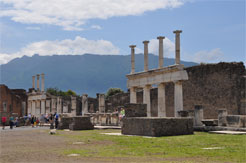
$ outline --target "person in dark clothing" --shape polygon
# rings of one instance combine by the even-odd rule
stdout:
[[[50,129],[54,129],[53,119],[54,119],[52,114],[51,113],[49,119],[50,125]]]
[[[34,116],[32,116],[31,120],[31,124],[33,128],[34,126]]]
[[[59,122],[58,120],[59,116],[56,112],[55,119],[55,127],[57,130]]]

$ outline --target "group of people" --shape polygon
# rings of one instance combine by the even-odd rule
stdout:
[[[42,126],[46,123],[50,123],[50,127],[51,129],[55,128],[53,127],[58,128],[59,120],[59,114],[57,113],[53,114],[43,114],[39,117],[37,117],[33,115],[30,114],[23,117],[25,124],[26,125],[30,125],[30,123],[32,127],[37,127],[38,125]],[[15,117],[11,116],[9,118],[9,123],[10,129],[13,129],[13,126],[15,126],[17,127],[19,123],[19,119],[18,117],[14,118]],[[2,116],[1,121],[2,125],[2,129],[4,130],[7,123],[7,118],[6,116]],[[54,127],[54,123],[55,121],[55,125]]]
[[[10,129],[13,129],[13,126],[17,126],[18,124],[18,117],[14,118],[15,117],[11,116],[9,118],[9,123]],[[2,129],[4,130],[7,123],[7,117],[6,116],[2,116],[1,123],[2,121]]]

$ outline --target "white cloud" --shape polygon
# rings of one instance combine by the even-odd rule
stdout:
[[[164,53],[164,57],[167,57],[174,56],[175,48],[175,43],[173,43],[170,39],[166,38],[165,38],[163,43]],[[159,40],[157,39],[151,39],[149,43],[148,48],[149,53],[151,53],[155,55],[159,55]],[[141,53],[145,52],[143,50],[143,45],[142,43],[142,48],[140,48],[136,47],[135,49],[135,53]]]
[[[1,54],[0,52],[0,64],[3,64],[15,58],[25,56],[23,55],[30,56],[37,54],[43,56],[56,54],[57,55],[62,55],[66,54],[73,55],[83,54],[87,53],[104,55],[106,54],[111,55],[115,55],[119,54],[120,50],[109,41],[105,40],[88,40],[79,36],[78,36],[73,40],[69,39],[58,41],[60,40],[52,41],[45,41],[35,42],[28,45],[20,50],[20,51],[13,54],[5,54],[7,53]]]
[[[195,54],[193,60],[195,62],[201,63],[202,62],[206,62],[204,63],[211,62],[209,63],[214,62],[219,62],[223,60],[223,57],[224,55],[220,48],[215,48],[217,49],[213,49],[209,51],[200,51],[196,53]]]
[[[28,30],[40,30],[42,28],[38,27],[34,27],[30,26],[25,28]]]
[[[1,5],[0,16],[6,16],[11,17],[12,21],[28,24],[46,24],[53,25],[62,26],[64,30],[82,30],[81,25],[85,24],[87,20],[92,19],[105,19],[118,16],[140,15],[147,11],[153,11],[159,9],[177,8],[184,4],[184,0],[121,0],[73,0],[32,0],[0,0]]]
[[[91,28],[94,29],[101,30],[103,28],[101,26],[97,25],[92,25]]]

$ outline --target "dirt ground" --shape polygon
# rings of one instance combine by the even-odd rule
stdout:
[[[181,158],[173,160],[174,159],[168,159],[162,160],[164,159],[148,158],[149,159],[143,158],[129,158],[125,157],[121,158],[101,158],[96,156],[92,158],[86,157],[74,157],[68,156],[63,153],[64,149],[68,149],[76,147],[77,148],[82,148],[78,144],[77,146],[72,143],[71,144],[71,140],[65,137],[50,135],[49,133],[49,129],[40,127],[39,129],[26,128],[22,129],[18,129],[16,128],[13,130],[8,129],[4,130],[0,129],[1,138],[0,141],[1,146],[0,147],[0,163],[20,163],[24,162],[37,163],[46,162],[44,163],[51,162],[90,162],[164,162],[179,162],[186,161]],[[72,133],[76,135],[76,132]]]

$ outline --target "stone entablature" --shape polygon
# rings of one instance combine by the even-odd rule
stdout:
[[[172,82],[177,81],[188,80],[188,75],[186,71],[184,69],[183,71],[184,65],[170,65],[172,66],[165,67],[158,69],[150,70],[146,72],[141,72],[127,75],[128,80],[127,82],[127,86],[128,88],[135,87],[143,87],[146,85],[150,85],[162,83]]]

